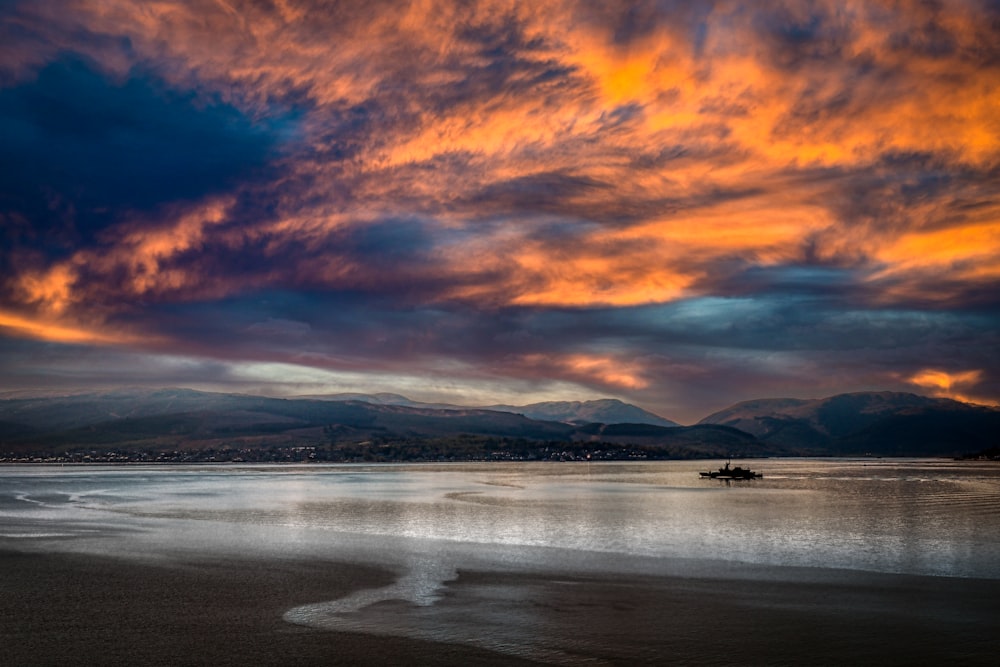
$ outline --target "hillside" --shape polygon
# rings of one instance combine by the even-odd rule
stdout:
[[[344,396],[350,400],[307,398],[288,399],[176,389],[99,392],[66,396],[0,398],[0,459],[15,460],[94,456],[119,450],[127,460],[177,460],[198,459],[289,460],[309,451],[311,460],[451,460],[569,458],[639,459],[817,455],[958,456],[994,448],[1000,428],[1000,410],[942,399],[887,392],[848,394],[819,399],[762,399],[740,403],[709,416],[695,426],[683,427],[616,400],[534,404],[505,410],[422,404],[393,394]]]
[[[522,414],[532,419],[558,421],[570,423],[589,423],[598,422],[606,424],[646,424],[665,427],[676,427],[681,425],[675,422],[635,406],[616,399],[600,399],[587,401],[570,401],[542,402],[521,406],[499,405],[487,406],[486,409],[503,411]]]
[[[359,401],[326,401],[303,399],[286,399],[169,389],[153,391],[96,393],[47,399],[17,399],[0,402],[0,419],[4,423],[0,438],[6,442],[70,444],[79,441],[111,443],[163,438],[174,435],[195,439],[283,433],[296,440],[302,430],[342,427],[365,433],[390,433],[400,435],[444,435],[471,431],[488,435],[541,438],[568,438],[573,428],[565,424],[537,422],[515,414],[482,410],[439,410],[375,404]]]
[[[679,424],[648,411],[616,399],[598,399],[585,401],[562,401],[542,402],[519,406],[503,404],[480,406],[476,409],[504,412],[523,415],[531,419],[547,421],[557,421],[569,423],[588,423],[597,422],[610,424],[621,423],[648,424],[667,427],[679,426]],[[337,401],[353,400],[382,405],[393,405],[409,407],[450,410],[467,410],[471,408],[452,404],[434,403],[424,403],[411,400],[402,395],[390,393],[365,394],[359,393],[338,393],[340,394],[302,396],[297,398]]]
[[[708,416],[698,423],[730,426],[751,434],[772,446],[788,447],[806,453],[822,455],[857,455],[870,454],[892,456],[959,455],[995,444],[996,433],[1000,433],[1000,410],[941,398],[932,398],[907,393],[885,392],[861,392],[810,400],[796,399],[764,399],[742,402]]]
[[[700,458],[750,457],[792,455],[797,452],[789,449],[764,443],[752,435],[734,428],[718,425],[697,425],[689,427],[663,427],[645,424],[595,424],[581,425],[575,435],[576,439],[611,443],[654,446],[670,453],[672,458],[693,458],[693,452]]]
[[[163,460],[163,453],[202,460],[207,454],[259,461],[262,451],[293,452],[307,451],[323,460],[445,460],[452,458],[542,458],[549,457],[654,458],[714,456],[735,451],[731,445],[735,434],[741,449],[766,455],[753,437],[733,430],[658,426],[647,424],[573,424],[562,421],[535,419],[511,412],[451,406],[447,409],[393,403],[403,397],[381,395],[381,402],[356,400],[284,399],[175,389],[104,392],[77,395],[0,400],[0,455],[10,458],[61,456],[98,456],[108,451],[131,452],[129,460]],[[619,410],[621,414],[633,414],[625,404],[611,400],[583,414],[601,414],[600,408]]]

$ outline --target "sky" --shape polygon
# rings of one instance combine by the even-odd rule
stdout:
[[[0,392],[166,385],[273,395],[392,391],[417,399],[474,405],[617,397],[686,424],[737,401],[762,397],[821,397],[849,391],[894,390],[994,404],[1000,400],[1000,3],[995,0],[714,2],[271,0],[0,0]]]

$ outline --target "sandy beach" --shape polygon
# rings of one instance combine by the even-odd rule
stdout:
[[[477,649],[397,638],[317,631],[285,623],[281,615],[295,604],[336,598],[358,588],[380,586],[392,581],[391,573],[361,565],[320,562],[211,561],[195,563],[147,564],[110,558],[67,554],[43,554],[0,551],[0,642],[3,665],[317,665],[380,665],[395,664],[486,665],[517,664],[516,660]]]
[[[384,665],[388,664],[505,665],[539,662],[606,664],[881,664],[993,665],[1000,643],[996,633],[1000,581],[830,572],[814,580],[784,580],[766,575],[741,579],[510,574],[464,571],[446,585],[436,605],[416,608],[405,602],[384,602],[364,612],[364,621],[375,634],[312,629],[286,623],[281,615],[298,605],[335,599],[357,589],[390,584],[392,573],[360,564],[294,560],[218,560],[160,563],[81,555],[1,551],[0,556],[0,637],[6,665],[246,665]],[[392,636],[392,627],[436,626],[446,638],[451,623],[480,629],[479,646]],[[521,626],[545,641],[524,647],[513,646]]]

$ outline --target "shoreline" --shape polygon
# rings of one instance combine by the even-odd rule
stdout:
[[[768,664],[995,664],[1000,638],[994,637],[1000,581],[872,573],[832,572],[814,580],[765,572],[746,577],[631,575],[549,571],[545,573],[463,571],[442,586],[438,601],[422,607],[391,599],[335,620],[323,629],[308,628],[281,620],[291,608],[325,603],[364,589],[388,586],[397,580],[392,572],[365,564],[305,559],[189,559],[167,562],[139,562],[109,557],[0,548],[0,638],[6,659],[18,665],[166,664],[353,665],[400,664],[485,665],[609,663]]]

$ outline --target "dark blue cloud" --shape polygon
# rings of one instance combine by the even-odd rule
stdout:
[[[957,41],[950,33],[936,22],[929,21],[916,31],[900,32],[894,33],[890,38],[889,42],[892,49],[910,55],[934,58],[945,58],[953,55],[957,47]]]
[[[627,48],[633,43],[654,37],[657,33],[665,30],[690,43],[692,52],[699,56],[707,34],[706,20],[714,10],[716,3],[712,1],[691,2],[687,0],[630,0],[626,2],[607,2],[600,0],[584,0],[579,7],[580,14],[593,24],[609,30],[612,42],[619,47]]]
[[[326,162],[336,162],[357,156],[362,152],[371,136],[378,136],[380,128],[384,130],[387,119],[386,111],[372,100],[366,103],[343,108],[331,108],[324,110],[323,127],[315,131],[315,143],[319,148],[312,149],[310,157]]]
[[[761,266],[740,262],[740,266],[733,266],[731,272],[711,278],[713,293],[731,296],[744,296],[759,295],[771,298],[821,297],[839,301],[843,303],[856,302],[863,290],[862,282],[863,276],[848,268],[833,266],[824,266],[823,262]]]
[[[472,197],[470,203],[478,210],[486,210],[504,213],[559,213],[569,215],[578,215],[587,207],[573,202],[579,197],[589,194],[595,190],[610,190],[610,185],[589,177],[561,171],[549,171],[492,183],[482,189]]]
[[[72,248],[91,241],[99,230],[115,222],[125,211],[148,211],[166,203],[194,199],[244,183],[272,157],[285,129],[279,121],[258,122],[219,100],[173,91],[155,78],[136,71],[124,81],[115,81],[78,58],[66,57],[43,68],[34,80],[0,92],[0,213],[29,219],[35,237],[15,239],[20,243],[37,246],[44,242],[50,251],[61,247]]]
[[[795,12],[783,5],[760,11],[754,15],[753,23],[764,44],[769,48],[774,64],[790,70],[814,63],[825,64],[833,59],[840,60],[845,57],[845,48],[851,41],[853,36],[850,24],[841,16],[819,6],[810,6],[809,11]]]
[[[513,17],[497,22],[462,26],[457,35],[477,51],[480,57],[475,59],[449,58],[441,66],[454,76],[453,82],[430,89],[415,89],[412,82],[420,81],[406,68],[399,73],[407,79],[398,82],[413,89],[414,95],[426,109],[434,113],[474,108],[477,102],[496,100],[505,105],[508,100],[535,98],[544,104],[547,98],[557,96],[582,83],[574,78],[577,71],[545,54],[544,49],[553,47],[540,39],[525,36],[523,28]]]

